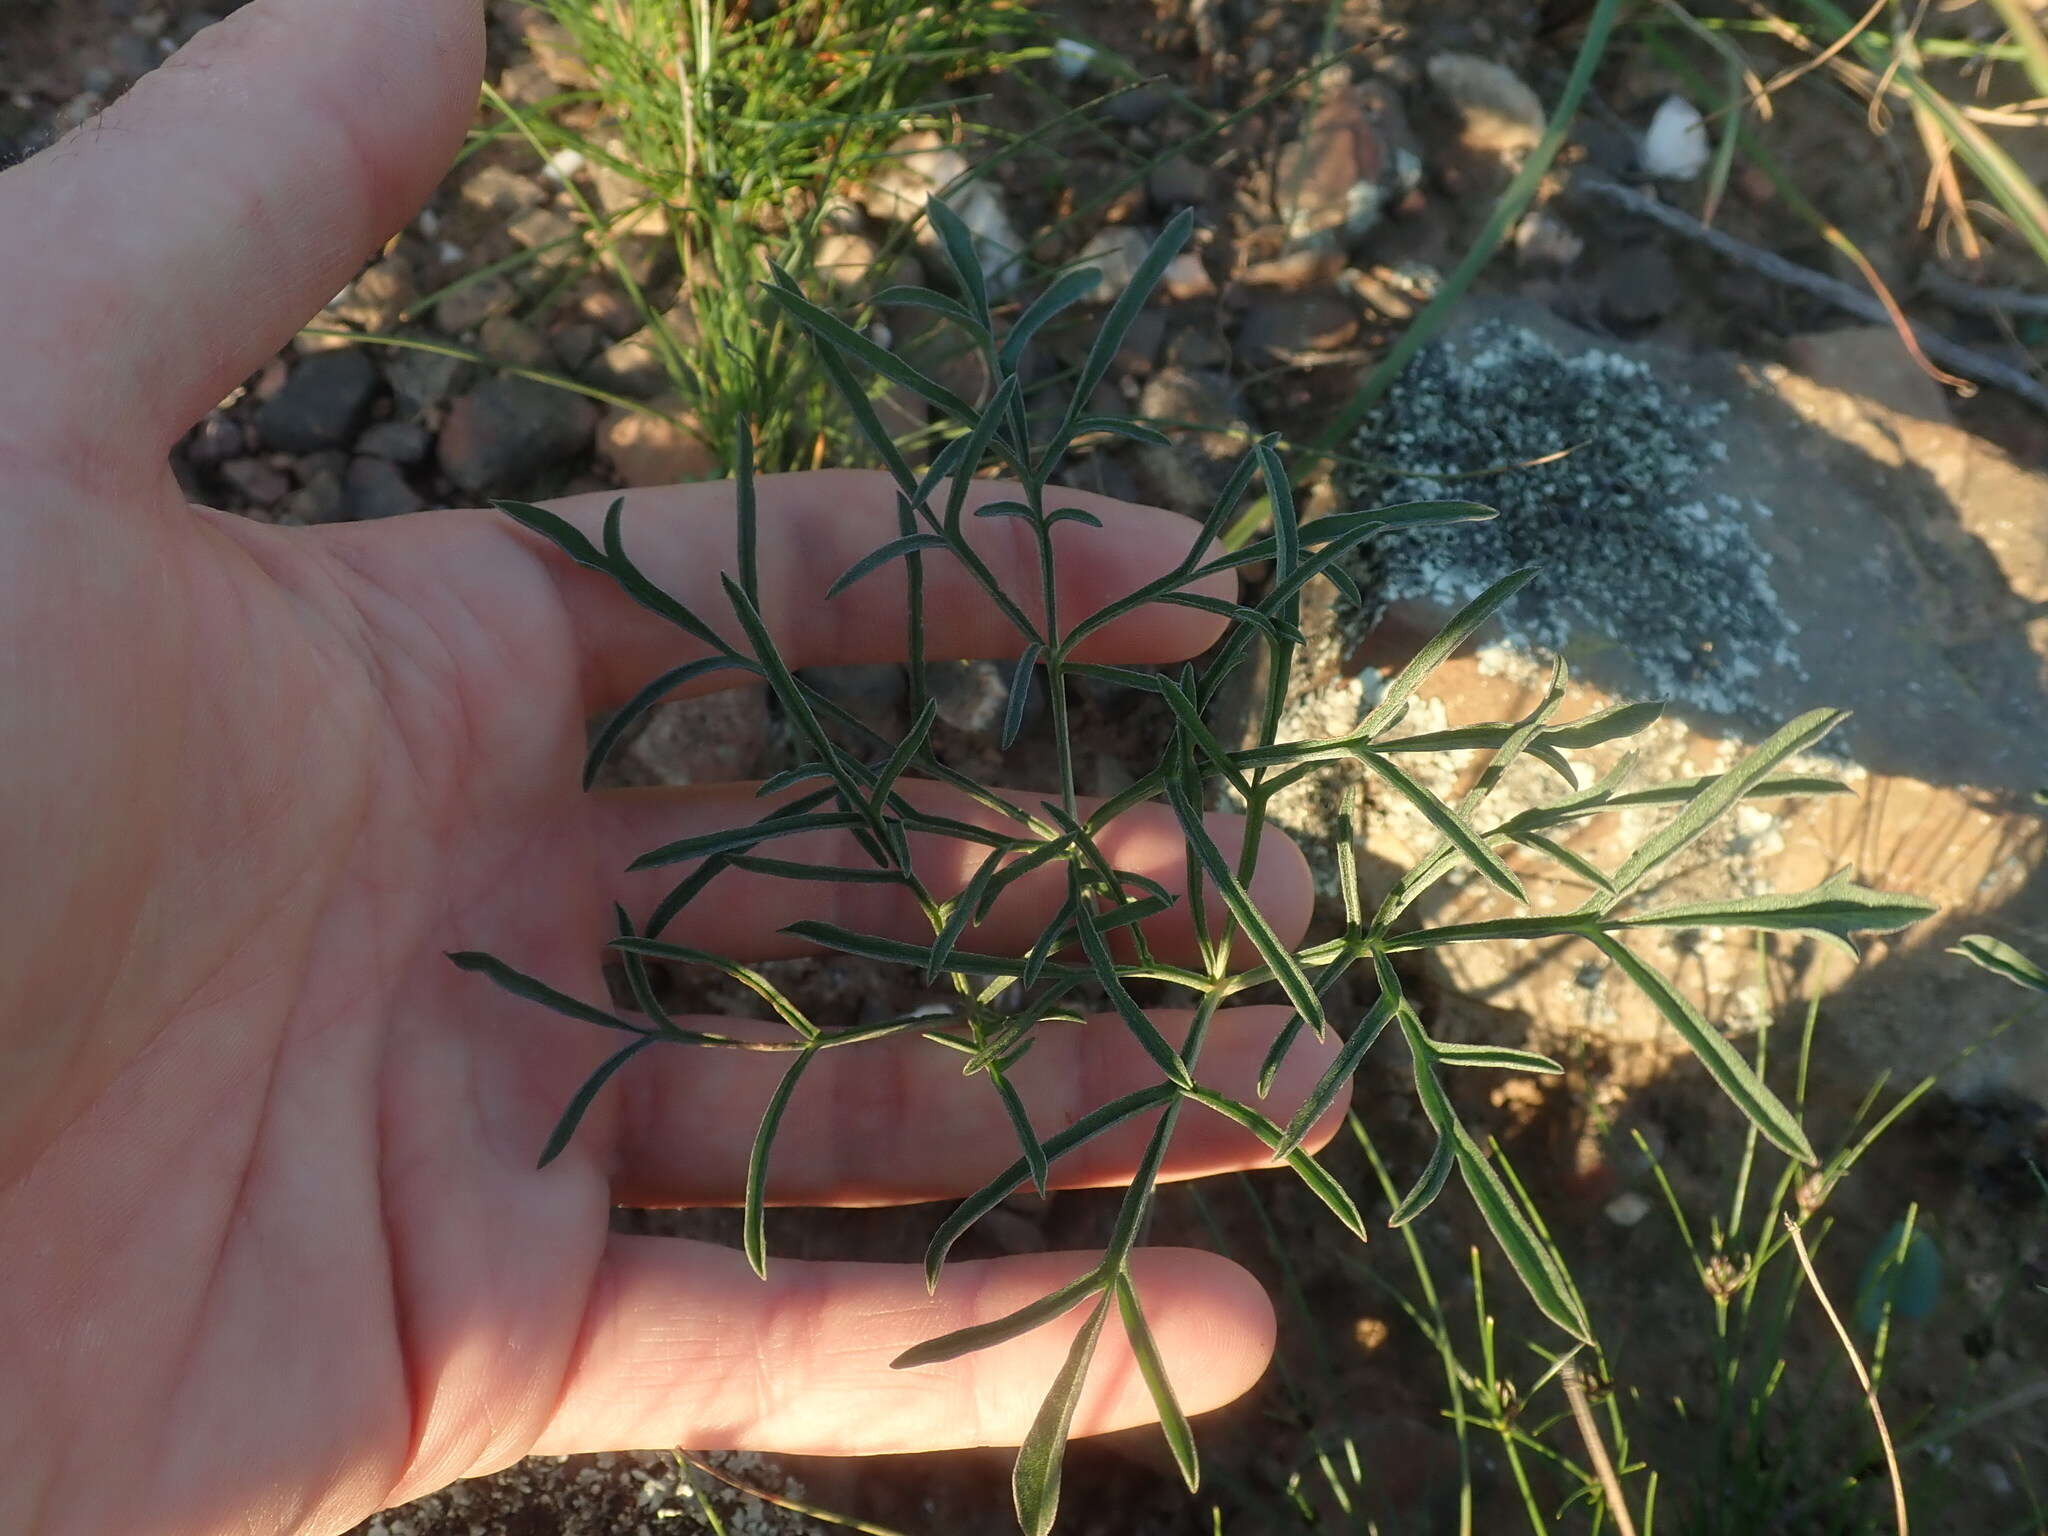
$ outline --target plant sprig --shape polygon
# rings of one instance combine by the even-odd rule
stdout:
[[[623,913],[610,953],[623,961],[646,1024],[585,1004],[484,955],[453,957],[529,1002],[632,1037],[576,1093],[544,1152],[557,1155],[608,1078],[653,1045],[763,1049],[762,1043],[677,1029],[660,1009],[644,976],[648,958],[709,969],[742,983],[789,1032],[793,1057],[762,1117],[746,1173],[743,1246],[756,1271],[765,1271],[767,1191],[776,1135],[816,1053],[911,1035],[965,1055],[964,1077],[985,1079],[1021,1155],[940,1223],[925,1258],[933,1288],[957,1239],[1015,1190],[1054,1185],[1064,1158],[1113,1128],[1151,1115],[1152,1132],[1104,1253],[1088,1273],[1014,1312],[917,1345],[893,1363],[908,1370],[998,1344],[1086,1306],[1087,1316],[1019,1455],[1013,1489],[1023,1530],[1050,1531],[1057,1511],[1061,1454],[1094,1350],[1112,1315],[1124,1331],[1189,1486],[1198,1478],[1194,1441],[1151,1336],[1130,1264],[1184,1108],[1226,1117],[1260,1140],[1362,1241],[1367,1228],[1350,1193],[1306,1148],[1373,1047],[1390,1033],[1402,1039],[1436,1149],[1392,1214],[1395,1226],[1416,1220],[1456,1173],[1539,1308],[1569,1336],[1590,1340],[1592,1329],[1554,1246],[1457,1113],[1443,1076],[1461,1068],[1556,1073],[1558,1064],[1529,1052],[1433,1039],[1392,957],[1451,944],[1543,937],[1590,943],[1652,1000],[1761,1134],[1798,1160],[1814,1161],[1799,1120],[1673,985],[1627,947],[1629,929],[1729,924],[1816,934],[1830,942],[1906,926],[1932,909],[1837,877],[1808,892],[1642,909],[1635,896],[1648,877],[1746,799],[1839,788],[1780,770],[1842,717],[1820,710],[1791,723],[1722,775],[1632,790],[1632,758],[1583,788],[1569,754],[1628,738],[1656,720],[1656,706],[1631,705],[1556,723],[1568,679],[1560,661],[1543,700],[1527,718],[1396,738],[1404,707],[1434,670],[1533,574],[1514,572],[1472,602],[1400,671],[1354,731],[1326,740],[1281,739],[1304,588],[1383,531],[1490,517],[1474,503],[1435,502],[1298,521],[1275,438],[1255,443],[1168,573],[1090,614],[1062,604],[1055,541],[1095,518],[1062,506],[1053,477],[1079,434],[1130,427],[1090,413],[1093,390],[1192,224],[1186,213],[1169,225],[1106,316],[1069,402],[1044,444],[1032,441],[1020,376],[1035,331],[1091,288],[1094,273],[1064,276],[1000,335],[971,241],[937,203],[932,216],[960,292],[897,295],[954,321],[991,360],[996,384],[978,408],[804,297],[779,271],[765,288],[767,302],[806,334],[896,483],[899,533],[843,573],[834,592],[900,560],[908,570],[913,725],[892,741],[825,698],[785,661],[760,613],[751,552],[758,542],[750,456],[738,456],[739,579],[723,580],[729,615],[691,612],[630,562],[620,503],[606,517],[601,546],[543,509],[506,503],[503,510],[679,628],[707,655],[657,678],[600,733],[589,772],[653,703],[694,679],[724,670],[765,681],[800,740],[805,759],[764,788],[807,788],[745,825],[663,844],[634,861],[637,869],[691,866],[637,934]],[[897,884],[910,894],[933,936],[921,943],[807,919],[785,930],[808,943],[916,972],[953,994],[950,1012],[847,1029],[814,1019],[751,966],[662,941],[663,929],[728,868],[808,881]],[[1373,906],[1364,899],[1347,817],[1339,858],[1347,923],[1335,940],[1290,947],[1253,897],[1267,808],[1286,785],[1333,762],[1350,762],[1424,815],[1441,840]],[[1005,746],[1026,727],[1018,701],[1042,684],[1058,766],[1056,800],[1024,808],[943,764],[933,745],[922,578],[927,561],[953,561],[1018,632]],[[1088,1000],[1119,1022],[1159,1070],[1159,1082],[1100,1106],[1051,1136],[1034,1129],[1008,1075],[1046,1024],[1076,1022]],[[1261,1097],[1301,1032],[1338,1035],[1332,1062],[1285,1126],[1203,1082],[1200,1054],[1224,1002],[1271,983],[1289,1005],[1261,1075]],[[1077,789],[1067,685],[1076,676],[1113,680],[1158,695],[1168,707],[1155,767],[1085,816]],[[1179,899],[1106,858],[1100,838],[1113,819],[1145,801],[1164,804],[1186,840],[1197,963],[1169,965],[1153,954],[1142,923]],[[1526,888],[1508,859],[1534,857],[1588,881],[1599,894],[1577,910],[1436,927],[1403,926],[1424,890],[1462,866],[1526,906]],[[1175,674],[1078,662],[1078,646],[1106,625],[1150,603],[1181,603],[1225,618],[1226,634],[1204,665]],[[1035,591],[1005,591],[970,540],[966,487],[990,465],[1013,477],[1016,494],[974,512],[1022,521],[1037,557]],[[1009,884],[1048,866],[1065,872],[1065,900],[1023,957],[980,952],[973,935]],[[957,433],[920,471],[877,426],[862,370],[947,412]],[[1667,804],[1675,814],[1615,871],[1600,870],[1548,834],[1589,817]],[[912,837],[953,836],[985,850],[961,891],[933,892],[912,866]],[[1487,800],[1522,755],[1543,762],[1563,785],[1551,802],[1489,822]],[[1251,741],[1229,746],[1212,720],[1230,677],[1263,653],[1264,679]],[[1471,789],[1451,803],[1401,765],[1416,750],[1489,753]],[[919,810],[901,786],[931,778],[969,795],[1002,824],[996,831]],[[1216,541],[1255,482],[1277,512],[1273,534],[1233,553]],[[778,840],[822,829],[847,834],[859,860],[831,867],[777,855]],[[1176,1047],[1131,991],[1137,982],[1186,1000],[1194,1022]],[[1233,602],[1197,589],[1256,560],[1273,563],[1264,592]],[[1240,802],[1245,833],[1235,850],[1220,846],[1204,818],[1222,788]],[[1338,983],[1363,964],[1379,996],[1362,1018],[1344,1019]]]

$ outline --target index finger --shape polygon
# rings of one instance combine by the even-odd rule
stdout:
[[[759,477],[757,484],[760,609],[778,649],[790,667],[903,660],[908,652],[909,587],[905,562],[894,560],[833,597],[826,594],[843,571],[900,535],[895,485],[879,471],[824,471]],[[736,499],[731,483],[709,482],[629,492],[621,535],[634,561],[647,575],[741,649],[746,648],[718,579],[739,570]],[[1101,528],[1064,521],[1052,536],[1060,632],[1175,568],[1199,536],[1199,524],[1177,513],[1057,486],[1048,509],[1074,506],[1101,520]],[[634,602],[612,581],[544,548],[578,638],[586,703],[593,712],[623,702],[661,671],[708,654],[703,646]],[[942,549],[923,555],[925,649],[931,658],[994,658],[1021,654],[1027,639],[959,559]],[[1076,658],[1159,664],[1194,656],[1216,641],[1225,621],[1198,609],[1152,603],[1121,616],[1083,641]],[[1006,596],[1036,625],[1045,625],[1039,552],[1032,529],[1020,519],[968,517],[962,520],[970,545]],[[613,496],[597,494],[551,502],[551,509],[596,541]],[[969,509],[1021,495],[1017,485],[988,480],[969,488]],[[1211,598],[1235,598],[1235,574],[1223,571],[1185,589]],[[505,531],[542,547],[506,520]]]

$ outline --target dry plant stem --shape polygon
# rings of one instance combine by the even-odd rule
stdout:
[[[1580,174],[1573,187],[1612,202],[1707,246],[1721,255],[1771,279],[1810,294],[1873,323],[1903,327],[1902,337],[1932,360],[1959,373],[2007,391],[2048,413],[2048,386],[2018,368],[1964,346],[1905,317],[1870,294],[1709,227],[1691,215],[1637,189],[1597,175]]]
[[[1607,1511],[1612,1517],[1620,1536],[1637,1536],[1635,1524],[1591,1406],[1581,1373],[1574,1358],[1567,1357],[1559,1364],[1559,1376],[1588,1456],[1605,1494]]]
[[[678,1449],[672,1453],[678,1462],[707,1475],[748,1497],[766,1504],[859,1533],[863,1536],[907,1536],[903,1532],[871,1523],[754,1485],[727,1472],[694,1453]]]
[[[1910,1521],[1902,1474],[1885,1416],[1871,1379],[1854,1342],[1823,1287],[1803,1238],[1800,1223],[1788,1213],[1783,1216],[1783,1224],[1807,1280],[1841,1343],[1861,1387],[1881,1444],[1893,1493],[1896,1522],[1899,1536],[1910,1536]]]

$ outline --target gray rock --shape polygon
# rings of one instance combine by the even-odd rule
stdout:
[[[213,411],[199,423],[185,443],[184,450],[188,462],[196,466],[207,467],[220,464],[239,455],[243,451],[245,436],[241,426],[235,420]]]
[[[802,681],[867,725],[893,740],[909,726],[906,707],[908,688],[906,669],[896,664],[854,664],[802,669]],[[848,748],[859,752],[873,751],[873,743],[863,735],[828,723],[827,729]]]
[[[546,339],[524,322],[508,316],[497,316],[485,322],[478,332],[478,349],[493,361],[533,370],[545,370],[553,364],[554,354]]]
[[[344,515],[346,496],[342,475],[331,470],[322,470],[278,504],[275,515],[279,523],[304,526],[335,522]]]
[[[461,358],[414,348],[392,349],[386,360],[385,369],[400,416],[417,417],[439,408],[465,387],[475,371],[474,366]]]
[[[509,314],[519,303],[519,292],[507,278],[498,274],[487,274],[470,279],[446,294],[434,307],[434,322],[446,333],[459,336],[475,330],[492,318]]]
[[[1244,407],[1231,379],[1222,373],[1167,366],[1148,380],[1138,400],[1139,416],[1179,424],[1170,445],[1141,444],[1137,456],[1138,479],[1149,502],[1196,516],[1203,515],[1250,442]]]
[[[1388,154],[1346,66],[1328,67],[1318,79],[1318,98],[1297,139],[1282,148],[1275,174],[1276,199],[1288,238],[1297,244],[1319,241],[1345,242],[1366,233],[1379,221],[1386,199],[1385,178],[1389,167]]]
[[[461,184],[459,195],[464,204],[480,212],[510,218],[545,201],[547,195],[545,189],[533,180],[499,165],[485,165],[472,172]]]
[[[674,785],[734,782],[751,779],[768,738],[768,713],[763,688],[741,687],[660,705],[651,711],[647,723],[618,757],[618,776],[629,785]]]
[[[540,267],[551,269],[563,267],[576,260],[580,250],[579,232],[576,224],[566,216],[550,208],[536,207],[521,214],[507,223],[506,232],[521,246],[535,253]]]
[[[427,504],[412,487],[398,466],[387,459],[365,455],[355,458],[349,465],[344,482],[344,515],[351,520],[364,521],[409,514],[424,510]]]
[[[1102,111],[1112,121],[1129,126],[1141,126],[1155,120],[1170,104],[1172,98],[1164,88],[1150,85],[1141,85],[1113,96],[1103,104]]]
[[[1257,361],[1284,361],[1343,348],[1356,338],[1361,322],[1355,307],[1333,293],[1262,299],[1246,311],[1237,337],[1240,351]]]
[[[1184,155],[1175,153],[1164,157],[1147,175],[1147,193],[1156,210],[1163,214],[1171,214],[1183,207],[1201,205],[1207,200],[1210,190],[1210,174],[1207,167],[1199,165]]]
[[[696,431],[696,419],[682,400],[671,398],[654,403],[671,414],[666,417],[620,406],[606,416],[598,432],[598,448],[622,487],[642,487],[718,478],[724,467],[721,459]]]
[[[433,443],[432,434],[423,426],[415,422],[393,420],[373,425],[362,434],[356,445],[356,452],[407,466],[415,466],[426,461],[432,453]]]
[[[572,322],[554,327],[548,334],[548,343],[559,365],[572,373],[587,367],[607,345],[605,335],[598,326],[585,322]]]
[[[999,737],[1009,705],[1014,663],[985,660],[935,662],[927,671],[928,686],[940,720],[963,733]],[[1040,691],[1034,681],[1034,692]]]
[[[438,460],[443,471],[459,487],[474,494],[520,494],[588,447],[597,424],[597,411],[587,401],[568,392],[526,379],[494,377],[453,404],[438,441]]]
[[[1165,340],[1167,322],[1165,315],[1156,309],[1147,308],[1135,315],[1113,359],[1112,366],[1113,373],[1141,378],[1149,375],[1156,365]]]
[[[291,491],[291,482],[285,474],[258,458],[237,458],[228,460],[219,466],[219,476],[246,505],[266,509],[280,502]]]
[[[1147,233],[1127,225],[1111,225],[1098,232],[1077,257],[1077,266],[1098,268],[1102,277],[1083,302],[1100,305],[1112,303],[1128,288],[1151,244]]]
[[[1671,312],[1678,304],[1680,279],[1675,265],[1660,243],[1646,242],[1625,247],[1612,258],[1601,277],[1600,304],[1603,316],[1620,327],[1647,326]]]
[[[339,301],[330,307],[329,313],[347,323],[372,332],[387,332],[398,325],[405,311],[419,296],[411,263],[404,256],[395,254],[368,267],[351,285]]]
[[[359,348],[321,353],[295,362],[284,388],[260,408],[256,426],[267,449],[301,454],[341,446],[351,441],[366,417],[379,383],[376,368]]]

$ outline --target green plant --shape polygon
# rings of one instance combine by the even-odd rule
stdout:
[[[1961,1467],[2003,1447],[1979,1438],[1970,1459],[1950,1455],[2001,1421],[2020,1420],[2048,1394],[2042,1382],[1998,1395],[1985,1391],[1982,1360],[1892,1361],[1896,1345],[1922,1323],[1942,1282],[1935,1246],[1913,1205],[1874,1245],[1855,1296],[1854,1347],[1868,1362],[1867,1386],[1821,1316],[1835,1311],[1804,1260],[1833,1242],[1842,1195],[1864,1158],[1949,1074],[2019,1021],[2010,1016],[1880,1108],[1886,1081],[1874,1082],[1846,1117],[1818,1169],[1766,1146],[1752,1122],[1736,1144],[1694,1150],[1693,1162],[1715,1175],[1687,1180],[1637,1128],[1627,1138],[1667,1212],[1665,1231],[1650,1222],[1612,1265],[1584,1276],[1587,1311],[1601,1317],[1637,1314],[1635,1323],[1588,1347],[1529,1336],[1500,1314],[1476,1249],[1450,1275],[1412,1224],[1401,1231],[1408,1274],[1345,1252],[1338,1261],[1366,1295],[1381,1297],[1438,1359],[1442,1381],[1440,1409],[1456,1444],[1455,1530],[1469,1536],[1493,1496],[1533,1532],[1678,1529],[1704,1536],[1736,1536],[1761,1529],[1866,1533],[1896,1532],[1902,1503],[1926,1515],[1954,1504]],[[1385,1477],[1341,1427],[1348,1404],[1335,1380],[1305,1380],[1282,1364],[1283,1391],[1309,1442],[1279,1494],[1239,1484],[1226,1490],[1239,1508],[1314,1528],[1396,1533],[1443,1529],[1452,1500],[1411,1522],[1412,1509],[1386,1508]],[[1774,1060],[1770,1049],[1788,1026],[1766,1026],[1755,1036],[1754,1071],[1788,1080],[1792,1104],[1806,1111],[1821,1007],[1809,998],[1790,1058]],[[1294,1282],[1291,1258],[1259,1203],[1247,1197],[1300,1330],[1325,1329]],[[1973,934],[1956,951],[2037,991],[2048,979],[1999,942]],[[1401,1200],[1383,1145],[1354,1113],[1346,1121],[1388,1209]],[[1876,1404],[1881,1391],[1903,1412],[1891,1463],[1877,1453],[1890,1433]],[[2000,1316],[2026,1283],[2015,1273],[1989,1305]],[[1198,1190],[1194,1198],[1220,1246],[1223,1228]],[[1469,1280],[1465,1309],[1452,1302],[1461,1280]],[[1521,1187],[1504,1154],[1496,1157],[1511,1185]]]
[[[1429,502],[1297,521],[1287,477],[1270,440],[1249,452],[1170,573],[1088,615],[1062,604],[1052,551],[1098,520],[1061,502],[1052,477],[1077,437],[1102,431],[1153,440],[1150,428],[1088,413],[1097,385],[1193,222],[1185,213],[1167,229],[1104,320],[1063,412],[1040,442],[1020,398],[1019,365],[1036,332],[1093,287],[1094,272],[1063,276],[1000,331],[968,229],[938,201],[928,206],[958,287],[893,295],[945,317],[984,355],[997,385],[979,409],[804,297],[786,272],[773,273],[765,300],[800,329],[897,487],[900,535],[845,571],[834,592],[897,560],[909,569],[906,628],[915,724],[893,741],[832,703],[790,671],[757,611],[751,434],[737,428],[738,569],[723,581],[731,619],[690,612],[642,575],[626,550],[624,501],[613,503],[598,543],[540,507],[501,502],[502,510],[684,631],[702,655],[656,680],[599,735],[591,772],[639,713],[690,679],[725,670],[766,684],[810,755],[764,787],[765,813],[749,825],[652,849],[634,867],[689,870],[641,924],[622,911],[612,945],[644,1023],[569,997],[483,953],[451,957],[523,997],[631,1037],[575,1094],[541,1157],[558,1153],[603,1085],[637,1054],[661,1045],[736,1048],[741,1042],[676,1026],[657,1000],[647,963],[708,967],[748,986],[789,1029],[790,1065],[764,1112],[747,1179],[743,1245],[756,1271],[765,1270],[765,1179],[779,1125],[817,1053],[907,1034],[959,1053],[1020,1145],[1017,1160],[939,1224],[926,1256],[933,1287],[955,1242],[975,1221],[1028,1182],[1043,1190],[1059,1158],[1115,1125],[1152,1114],[1153,1130],[1099,1263],[1078,1280],[1008,1316],[925,1342],[895,1362],[906,1370],[997,1344],[1081,1307],[1088,1315],[1017,1458],[1013,1492],[1023,1528],[1043,1534],[1056,1517],[1062,1449],[1091,1356],[1113,1313],[1127,1335],[1186,1481],[1198,1481],[1195,1441],[1162,1370],[1129,1273],[1165,1155],[1184,1112],[1220,1114],[1262,1140],[1357,1237],[1367,1235],[1360,1209],[1302,1143],[1383,1035],[1401,1038],[1437,1148],[1390,1219],[1411,1222],[1457,1173],[1534,1302],[1567,1335],[1590,1340],[1593,1331],[1553,1244],[1454,1110],[1442,1079],[1455,1068],[1561,1069],[1531,1052],[1434,1040],[1390,963],[1397,953],[1511,937],[1577,937],[1595,946],[1647,993],[1762,1136],[1801,1163],[1816,1160],[1797,1118],[1674,986],[1629,950],[1630,929],[1732,924],[1813,933],[1842,944],[1852,932],[1898,929],[1931,909],[1836,877],[1808,892],[1641,910],[1633,901],[1663,865],[1747,797],[1835,791],[1836,784],[1777,771],[1841,718],[1823,709],[1793,721],[1720,776],[1631,790],[1628,762],[1584,786],[1566,754],[1629,736],[1657,718],[1658,707],[1628,704],[1560,724],[1565,668],[1530,717],[1405,738],[1393,734],[1418,687],[1533,574],[1517,571],[1467,607],[1396,675],[1354,732],[1326,741],[1279,741],[1304,588],[1319,578],[1348,585],[1343,558],[1376,533],[1487,517],[1470,502]],[[815,1020],[756,969],[663,940],[669,922],[729,867],[799,880],[891,884],[908,891],[931,925],[930,943],[909,943],[808,920],[788,930],[820,948],[916,971],[952,993],[952,1012],[851,1025]],[[1369,911],[1347,833],[1338,845],[1347,917],[1339,936],[1292,950],[1250,898],[1267,802],[1284,787],[1339,760],[1351,762],[1430,819],[1443,841]],[[1018,737],[1033,679],[1042,679],[1060,778],[1056,800],[1023,806],[948,766],[933,749],[922,598],[925,564],[956,561],[1016,629],[1020,651],[1003,740]],[[1201,1081],[1203,1038],[1224,1002],[1273,987],[1293,1010],[1267,1055],[1261,1093],[1304,1031],[1326,1037],[1337,985],[1360,965],[1380,988],[1307,1100],[1285,1125]],[[1041,1138],[1007,1078],[1041,1030],[1079,1026],[1089,1004],[1113,1014],[1158,1065],[1160,1080]],[[1153,770],[1088,814],[1077,796],[1067,688],[1078,677],[1153,694],[1172,718]],[[1146,800],[1168,804],[1185,838],[1198,965],[1167,964],[1152,951],[1144,924],[1176,900],[1154,880],[1116,868],[1100,849],[1103,828]],[[1578,910],[1427,929],[1400,926],[1419,895],[1463,865],[1526,905],[1506,852],[1565,862],[1597,892]],[[1082,663],[1076,648],[1114,618],[1149,602],[1190,606],[1227,619],[1227,634],[1203,664],[1172,673]],[[1067,899],[1023,958],[973,951],[972,930],[1015,879],[1047,864],[1065,870]],[[1003,590],[978,553],[965,503],[970,479],[1000,469],[1018,490],[972,514],[1021,522],[1039,556],[1040,586],[1028,596]],[[1615,872],[1596,870],[1549,835],[1583,818],[1647,804],[1675,814]],[[961,428],[927,465],[914,468],[873,414],[863,372],[915,393]],[[1557,800],[1490,825],[1480,816],[1504,771],[1526,754],[1560,778]],[[1435,797],[1401,766],[1404,753],[1453,749],[1486,755],[1478,780],[1455,804]],[[958,838],[985,850],[963,890],[930,890],[912,866],[911,837]],[[816,867],[773,857],[777,838],[821,827],[844,829],[864,853],[860,866]],[[899,790],[910,773],[945,782],[995,816],[1001,832],[929,814]],[[1256,478],[1278,511],[1274,534],[1227,553],[1215,543]],[[1230,746],[1214,720],[1235,678],[1261,665],[1249,746]],[[1231,792],[1246,812],[1242,847],[1219,848],[1204,819],[1215,789]],[[1191,1002],[1194,1022],[1178,1050],[1152,1024],[1138,998]],[[1257,602],[1230,602],[1202,586],[1267,561],[1273,574]]]
[[[472,151],[508,138],[524,143],[543,164],[565,153],[600,179],[600,196],[563,177],[579,230],[571,248],[524,253],[466,276],[415,305],[423,311],[471,281],[544,258],[560,264],[560,278],[543,286],[541,304],[595,270],[632,306],[667,384],[663,402],[624,400],[564,375],[507,369],[613,405],[668,417],[703,441],[731,471],[736,459],[733,423],[750,421],[756,464],[767,473],[868,456],[842,405],[783,315],[760,303],[758,281],[772,262],[814,291],[835,281],[815,265],[832,202],[846,184],[871,175],[906,129],[945,119],[965,103],[945,98],[949,83],[1041,56],[1035,16],[1014,0],[966,0],[939,6],[904,0],[796,0],[770,8],[705,0],[530,0],[580,62],[589,84],[537,102],[516,103],[487,86],[484,101],[496,119],[474,136]],[[648,281],[649,257],[657,252],[682,273],[677,301],[663,297],[675,284]]]

